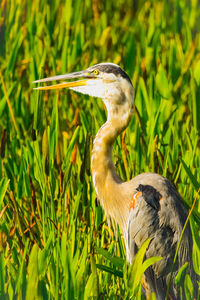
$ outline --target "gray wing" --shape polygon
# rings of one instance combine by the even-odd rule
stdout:
[[[139,184],[135,192],[139,196],[135,202],[135,206],[130,211],[128,223],[128,239],[129,261],[133,260],[135,255],[142,244],[147,238],[151,239],[149,246],[146,252],[146,257],[161,256],[164,258],[150,267],[145,274],[146,279],[154,293],[155,291],[158,298],[164,299],[172,265],[177,245],[187,216],[187,212],[181,202],[180,197],[176,190],[171,183],[163,178],[162,189],[158,184],[158,190],[152,185]],[[178,254],[178,258],[176,263],[175,270],[177,270],[188,260],[192,265],[192,240],[189,225],[186,229]],[[173,287],[171,291],[172,298],[178,299],[176,287]]]

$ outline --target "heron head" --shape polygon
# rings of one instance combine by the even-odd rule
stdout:
[[[36,89],[45,90],[67,88],[71,89],[75,91],[95,97],[103,98],[103,100],[113,102],[112,104],[119,104],[127,98],[133,98],[133,89],[131,81],[127,74],[117,65],[112,63],[101,63],[90,67],[85,70],[62,75],[55,76],[42,79],[34,81],[34,83],[40,83],[52,81],[63,80],[68,80],[72,79],[73,81],[63,82],[58,84],[47,86],[34,88]],[[76,78],[80,80],[74,81],[74,80]]]

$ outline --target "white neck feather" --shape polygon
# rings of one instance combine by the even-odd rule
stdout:
[[[123,182],[122,180],[116,172],[112,159],[112,147],[115,140],[120,133],[128,126],[132,113],[133,100],[129,101],[125,101],[123,104],[115,105],[115,106],[111,104],[109,99],[104,100],[108,111],[108,115],[107,122],[101,127],[96,136],[93,144],[93,148],[91,162],[92,176],[97,196],[107,215],[114,219],[120,226],[123,230],[126,225],[126,221],[124,218],[128,213],[122,210],[126,210],[124,203],[123,195],[121,195],[121,190],[120,186]]]

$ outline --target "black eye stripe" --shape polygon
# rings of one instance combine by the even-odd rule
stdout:
[[[132,83],[129,77],[119,66],[110,64],[102,63],[103,64],[98,64],[92,67],[96,68],[92,71],[94,72],[96,70],[102,72],[108,73],[112,73],[116,76],[121,76],[123,78],[127,79],[132,86]]]

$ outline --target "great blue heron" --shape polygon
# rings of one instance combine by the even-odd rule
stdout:
[[[164,299],[170,276],[170,272],[178,242],[188,213],[182,203],[180,196],[172,184],[165,178],[160,175],[153,173],[144,173],[137,176],[128,182],[124,182],[116,172],[112,159],[112,150],[113,144],[118,135],[127,127],[132,116],[134,101],[134,90],[130,78],[118,65],[110,63],[103,63],[92,66],[83,71],[36,80],[35,83],[78,78],[82,80],[70,82],[63,82],[59,84],[36,88],[41,90],[54,89],[67,87],[75,91],[92,96],[102,98],[106,106],[108,115],[106,123],[100,128],[94,140],[91,161],[92,177],[97,196],[107,215],[112,218],[118,223],[123,234],[126,248],[127,260],[131,263],[142,244],[147,238],[151,239],[149,246],[146,252],[146,257],[159,256],[163,257],[163,259],[150,267],[145,273],[146,291],[148,297],[152,291],[156,294],[157,299]],[[179,249],[173,279],[179,269],[187,260],[189,263],[189,274],[195,282],[195,274],[192,267],[192,237],[190,227],[187,226]],[[171,299],[179,299],[179,291],[173,282],[170,292]]]

